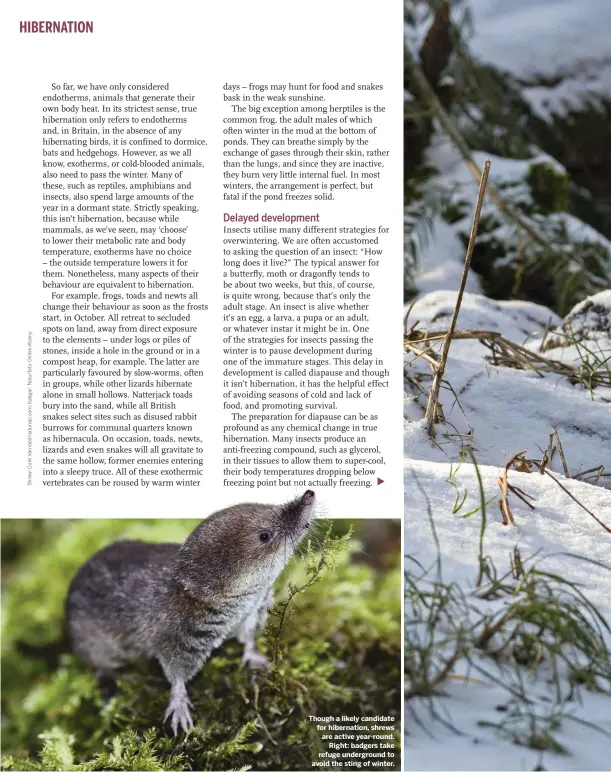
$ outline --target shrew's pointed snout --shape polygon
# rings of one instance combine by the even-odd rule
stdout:
[[[315,501],[315,495],[313,491],[308,490],[302,496],[295,499],[287,504],[281,509],[286,523],[292,528],[307,527],[308,522],[313,512]]]
[[[302,515],[308,521],[314,509],[315,501],[315,495],[313,491],[309,490],[301,497]]]

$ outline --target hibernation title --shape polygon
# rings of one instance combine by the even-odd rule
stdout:
[[[20,21],[20,33],[93,33],[93,21]]]

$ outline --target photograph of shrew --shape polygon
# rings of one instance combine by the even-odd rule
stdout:
[[[338,750],[333,735],[323,733],[319,717],[386,721],[387,741],[366,743],[367,731],[354,746],[369,746],[367,768],[400,769],[401,651],[401,521],[392,519],[345,520],[317,517],[315,493],[306,490],[282,505],[242,502],[200,519],[2,519],[2,769],[243,770],[361,769],[360,751]]]

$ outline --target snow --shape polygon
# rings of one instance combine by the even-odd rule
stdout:
[[[541,550],[546,559],[538,558],[540,565],[550,572],[567,575],[570,564],[570,578],[588,589],[588,597],[611,617],[611,598],[609,594],[611,562],[610,537],[604,538],[604,531],[573,499],[547,476],[511,470],[508,479],[533,497],[534,511],[516,497],[511,498],[512,511],[516,520],[516,529],[502,525],[498,509],[494,503],[486,510],[489,523],[486,530],[485,551],[502,571],[509,570],[508,554],[517,543],[524,559]],[[463,509],[466,513],[480,505],[480,495],[475,467],[468,463],[462,464],[449,483],[451,464],[405,459],[406,505],[407,515],[412,514],[414,520],[408,520],[406,546],[409,556],[427,565],[435,559],[434,542],[430,539],[431,527],[426,514],[425,490],[441,545],[444,579],[461,577],[467,587],[475,584],[480,521],[479,513],[465,520],[451,511],[457,488],[461,493],[468,492]],[[555,474],[570,493],[611,526],[611,495],[607,490],[575,480],[567,480]],[[479,469],[487,501],[498,492],[499,468],[481,465]],[[586,555],[590,561],[598,561],[609,567],[605,570],[575,559],[567,561],[566,551],[576,555]]]
[[[578,105],[592,95],[611,92],[611,56],[608,31],[611,24],[611,3],[598,0],[481,0],[469,0],[476,35],[470,43],[471,50],[481,60],[501,68],[526,81],[532,81],[535,77],[561,78],[559,83],[550,88],[537,86],[525,90],[524,94],[536,111],[545,116],[553,111],[562,112],[564,104]]]
[[[519,76],[528,77],[533,72],[553,76],[559,69],[571,71],[575,64],[587,58],[597,59],[609,56],[608,25],[611,21],[611,6],[607,3],[596,0],[512,0],[469,0],[476,34],[471,47],[477,56]]]
[[[587,101],[596,101],[599,96],[611,93],[611,52],[608,41],[611,22],[611,4],[605,0],[466,0],[472,23],[473,35],[467,34],[466,39],[472,53],[483,62],[510,73],[526,85],[523,95],[541,117],[547,118],[553,113],[564,113],[567,106],[578,107]],[[412,54],[417,54],[430,25],[430,15],[414,7],[415,24],[405,26],[405,41]],[[452,18],[461,19],[463,6],[457,3]]]
[[[453,203],[468,202],[467,214],[463,219],[450,225],[439,216],[434,217],[432,225],[432,236],[425,241],[418,253],[418,273],[414,282],[420,294],[439,289],[454,289],[459,285],[465,251],[464,243],[458,238],[457,231],[468,234],[471,226],[472,204],[476,199],[478,186],[462,157],[450,139],[442,133],[435,133],[426,155],[427,163],[438,170],[438,176],[429,184],[436,197]],[[533,147],[533,156],[527,160],[511,159],[477,151],[472,154],[476,165],[481,169],[487,159],[491,161],[489,185],[501,191],[503,197],[513,205],[533,202],[527,179],[531,167],[540,163],[552,167],[559,173],[566,173],[566,169],[548,154]],[[611,252],[611,242],[592,227],[566,212],[559,212],[545,217],[547,229],[553,225],[562,226],[567,235],[576,242],[601,246]],[[506,223],[495,230],[494,237],[510,244],[513,250],[517,249],[516,228]],[[482,218],[492,215],[498,220],[498,210],[488,197],[482,209]],[[480,289],[478,277],[471,274],[468,279],[467,290],[476,292]],[[580,266],[575,265],[575,270],[580,270]],[[599,280],[602,289],[604,281]],[[532,218],[537,223],[537,215]]]
[[[515,452],[528,449],[528,457],[541,459],[553,426],[557,427],[571,474],[575,475],[604,463],[611,473],[611,409],[602,397],[611,398],[611,390],[602,388],[590,392],[581,385],[572,385],[567,378],[551,374],[539,375],[534,371],[492,366],[485,358],[490,352],[477,340],[454,340],[450,348],[445,377],[454,390],[442,389],[441,401],[447,424],[438,429],[436,445],[427,440],[423,416],[424,404],[414,389],[407,390],[405,401],[406,423],[404,449],[407,458],[458,461],[465,443],[473,448],[479,464],[503,466]],[[521,345],[530,340],[538,341],[530,347],[538,351],[546,324],[560,325],[559,318],[545,307],[522,301],[494,301],[483,296],[465,293],[456,330],[488,330],[502,333],[503,337]],[[431,332],[447,330],[456,300],[456,292],[436,291],[417,300],[410,313],[409,322],[418,321],[421,328]],[[410,365],[414,355],[406,352],[405,359],[411,373],[426,373],[429,365],[421,359]],[[557,455],[550,466],[553,471],[562,472],[561,458]],[[611,488],[611,478],[604,478],[602,482]],[[607,347],[607,356],[611,356],[611,340]],[[553,349],[548,354],[552,357],[558,349]]]
[[[415,284],[419,293],[424,293],[439,289],[454,289],[459,285],[462,272],[462,266],[458,260],[448,260],[448,255],[459,255],[465,250],[454,229],[439,217],[435,217],[433,223],[434,238],[429,240],[423,247],[419,257],[422,267],[417,276]],[[475,274],[469,274],[467,282],[467,289],[474,292],[480,291],[479,281]]]
[[[611,345],[611,288],[589,297],[575,306],[561,326],[561,331],[565,334],[569,334],[578,340],[589,339],[597,342],[601,347]],[[551,335],[550,338],[554,338],[559,346],[562,341],[559,331],[557,336]]]
[[[405,760],[408,770],[530,770],[542,761],[546,769],[571,770],[608,770],[609,736],[565,718],[559,738],[571,755],[567,756],[540,752],[516,745],[477,724],[481,721],[498,721],[501,717],[496,708],[508,702],[507,690],[478,673],[459,668],[454,674],[473,678],[450,680],[437,706],[453,729],[431,720],[423,703],[411,699],[406,710]],[[500,575],[509,569],[508,555],[517,543],[523,560],[534,557],[540,569],[567,577],[576,582],[607,619],[611,619],[611,562],[610,539],[585,511],[549,478],[533,473],[510,472],[510,480],[532,496],[536,507],[533,512],[515,496],[511,504],[517,528],[502,526],[497,506],[490,504],[483,552],[492,559]],[[405,511],[407,556],[426,566],[434,565],[436,551],[426,510],[430,506],[440,546],[444,582],[457,582],[465,593],[475,588],[478,544],[481,519],[479,512],[466,519],[450,511],[457,491],[448,481],[451,464],[405,459]],[[580,701],[566,704],[566,712],[578,719],[594,723],[611,734],[611,697],[583,691]],[[577,481],[562,480],[563,486],[611,525],[611,495],[608,491]],[[462,464],[452,481],[462,495],[467,492],[463,511],[469,511],[479,506],[480,496],[475,468],[470,464]],[[549,711],[553,691],[536,673],[526,677],[530,696],[538,713]],[[487,500],[498,492],[499,468],[479,466]],[[577,555],[587,556],[588,562],[578,559]]]
[[[481,511],[463,518],[481,504],[476,470],[463,448],[472,448],[488,503],[484,550],[501,574],[509,569],[508,556],[517,544],[523,560],[534,560],[539,568],[575,581],[607,621],[611,622],[611,537],[586,509],[611,528],[611,477],[601,477],[596,483],[566,478],[557,452],[548,468],[555,479],[538,473],[535,465],[530,472],[509,469],[508,482],[522,491],[534,509],[510,492],[509,500],[516,527],[501,525],[498,481],[509,458],[523,449],[527,458],[541,461],[553,425],[557,429],[571,476],[602,464],[611,472],[611,388],[588,390],[562,376],[496,366],[485,360],[489,352],[478,340],[457,340],[451,344],[445,375],[454,392],[442,388],[441,399],[446,422],[436,426],[435,442],[428,437],[424,413],[425,403],[407,383],[405,398],[405,556],[428,568],[434,566],[437,553],[427,507],[431,513],[440,548],[443,581],[456,583],[466,595],[474,591],[477,569]],[[432,722],[421,699],[410,699],[406,713],[406,769],[532,769],[543,759],[544,768],[608,770],[607,756],[611,733],[611,697],[588,693],[561,706],[566,715],[556,736],[570,755],[544,754],[513,743],[493,729],[480,726],[481,721],[495,722],[502,718],[496,709],[509,701],[506,688],[479,676],[473,681],[457,678],[470,675],[463,664],[456,668],[437,707],[452,728],[439,721]],[[563,320],[546,308],[526,301],[496,301],[469,291],[464,295],[456,329],[500,332],[504,338],[547,356],[577,361],[575,345],[567,346],[563,333],[569,325],[584,346],[598,346],[603,356],[611,358],[611,291],[604,291],[578,304]],[[456,291],[438,290],[422,295],[410,309],[408,328],[416,322],[418,330],[430,333],[447,330],[456,300]],[[544,668],[525,676],[538,713],[545,715],[555,706]],[[405,359],[409,377],[430,373],[428,364],[407,351]],[[575,719],[595,724],[610,733],[606,735],[577,723]],[[464,498],[463,506],[453,515],[453,507]],[[543,342],[554,345],[547,351],[541,352]],[[490,670],[488,660],[480,663]]]
[[[566,169],[555,159],[533,146],[533,156],[526,160],[513,159],[476,151],[471,154],[478,168],[482,170],[485,160],[491,160],[489,185],[501,191],[504,198],[514,205],[532,202],[530,190],[526,180],[530,167],[541,164],[553,167],[558,173],[566,174]],[[478,186],[462,157],[450,139],[442,134],[436,134],[427,153],[427,162],[439,170],[439,179],[434,182],[440,196],[443,189],[450,199],[475,202]],[[563,223],[571,238],[600,245],[611,251],[611,242],[592,227],[567,212],[559,212],[546,218],[548,222]],[[441,220],[436,220],[436,227],[440,227],[441,241],[436,237],[429,245],[422,262],[427,271],[432,256],[432,265],[438,266],[449,252],[457,253],[455,244],[459,244],[460,263],[464,260],[464,246],[459,242],[451,242],[441,226]],[[498,213],[495,205],[486,198],[481,216]],[[460,223],[462,230],[470,230],[472,212],[471,207],[464,222]],[[511,235],[512,229],[507,227],[507,236]],[[436,290],[449,287],[435,286]],[[450,229],[455,232],[455,227]]]
[[[415,379],[428,392],[432,370],[427,362],[407,350],[404,412],[405,520],[406,571],[417,575],[428,570],[418,586],[429,587],[436,581],[438,547],[443,584],[453,583],[468,598],[474,613],[486,604],[475,597],[481,524],[479,473],[487,506],[483,551],[501,575],[510,570],[509,556],[517,545],[523,561],[575,582],[611,625],[611,536],[585,509],[611,528],[611,477],[573,479],[582,472],[600,465],[611,475],[611,388],[601,386],[591,390],[561,375],[497,366],[489,362],[490,352],[478,339],[454,339],[451,345],[444,380],[453,388],[441,387],[441,403],[446,422],[436,424],[434,441],[429,436],[424,418],[425,398],[408,379]],[[531,770],[538,767],[561,770],[608,770],[611,744],[611,695],[584,691],[558,705],[545,665],[521,673],[535,713],[544,719],[558,709],[564,714],[553,736],[568,750],[566,755],[515,744],[511,738],[480,722],[498,723],[508,716],[498,709],[508,703],[512,672],[474,652],[473,664],[489,669],[489,678],[459,662],[433,704],[440,718],[432,719],[427,698],[408,699],[405,715],[405,765],[407,770]],[[526,96],[540,113],[584,100],[590,92],[611,94],[611,51],[607,42],[611,21],[611,3],[595,0],[469,0],[476,32],[470,48],[478,57],[529,81],[536,76],[564,76],[556,86],[526,88]],[[469,275],[456,330],[488,330],[538,355],[576,367],[595,357],[602,367],[611,367],[611,289],[604,289],[577,304],[563,319],[544,306],[522,301],[496,301],[483,296],[477,276]],[[461,274],[465,248],[456,230],[469,231],[471,208],[463,220],[452,225],[436,217],[430,238],[418,253],[417,296],[406,325],[430,333],[448,330]],[[440,171],[434,181],[452,201],[475,201],[477,186],[452,144],[437,131],[426,161]],[[508,482],[523,491],[534,510],[511,491],[508,498],[516,526],[502,525],[498,482],[510,457],[522,450],[527,458],[541,461],[554,426],[558,431],[569,472],[568,480],[558,451],[547,468],[551,475],[509,469]],[[524,182],[529,163],[545,162],[563,168],[533,147],[534,158],[524,161],[492,157],[491,182],[514,201],[530,194]],[[611,246],[603,236],[572,216],[558,213],[571,237]],[[480,167],[488,156],[477,152],[473,156]],[[410,632],[410,605],[406,602],[407,636]],[[496,212],[492,203],[485,202],[484,215]],[[602,633],[611,648],[611,634]],[[431,344],[439,353],[442,341]]]

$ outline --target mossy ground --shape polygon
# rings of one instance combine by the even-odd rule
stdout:
[[[18,652],[17,641],[40,645],[61,639],[66,589],[77,568],[96,550],[118,538],[139,538],[151,541],[182,541],[197,523],[189,520],[89,520],[85,521],[3,521],[2,710],[3,769],[87,770],[186,769],[309,769],[322,748],[308,715],[400,715],[401,685],[400,565],[398,551],[386,555],[388,567],[381,571],[353,559],[360,546],[354,537],[346,539],[346,521],[335,521],[332,536],[323,541],[325,564],[319,574],[320,552],[314,550],[293,562],[278,583],[280,599],[315,579],[306,590],[294,596],[278,630],[283,604],[278,606],[261,645],[275,660],[271,673],[255,678],[240,666],[241,646],[229,641],[209,661],[188,687],[197,727],[187,738],[174,739],[162,721],[169,690],[159,666],[151,662],[125,668],[119,675],[120,693],[105,704],[91,670],[69,653],[61,655],[58,666]]]

